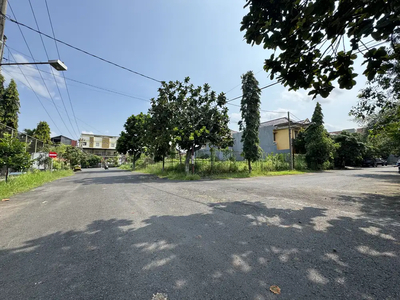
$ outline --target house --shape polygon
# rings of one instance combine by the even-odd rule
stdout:
[[[66,145],[77,146],[77,141],[69,138],[62,135],[58,136],[56,136],[51,138],[51,141],[56,144],[62,144]]]
[[[92,154],[103,157],[105,159],[117,156],[116,149],[116,144],[119,136],[110,136],[82,133],[81,136],[79,145],[84,152]]]
[[[260,123],[259,132],[259,145],[263,152],[267,155],[267,154],[290,153],[289,138],[289,120],[285,117],[280,118]],[[231,148],[236,159],[237,160],[243,160],[242,154],[243,150],[243,144],[241,140],[243,132],[231,131],[232,136],[234,140],[234,144]],[[298,122],[290,121],[291,133],[291,138],[295,139],[298,133],[302,128],[306,128],[310,123],[308,119]],[[206,154],[210,155],[210,149],[208,145],[197,152],[197,155],[202,155]],[[217,150],[216,155],[219,159],[223,159],[223,153]]]

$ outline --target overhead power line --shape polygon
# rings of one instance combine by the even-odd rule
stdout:
[[[66,113],[67,117],[72,129],[73,132],[74,130],[76,135],[76,130],[75,132],[74,127],[72,124],[71,119],[69,115],[68,111],[65,105],[64,99],[61,92],[58,82],[55,77],[53,72],[50,73],[54,76],[53,77],[59,94],[62,101],[63,106]],[[33,8],[31,1],[32,0],[29,0],[30,7],[36,24],[37,29],[40,30],[39,25],[37,21],[36,15]],[[50,60],[47,50],[47,49],[42,36],[40,34],[40,38],[48,61],[49,60]],[[78,130],[78,137],[79,135],[79,128]]]
[[[139,76],[143,77],[156,82],[161,83],[162,81],[154,78],[150,76],[144,74],[133,70],[127,67],[125,67],[119,64],[106,59],[91,53],[78,47],[72,45],[66,42],[60,40],[47,34],[33,28],[27,25],[17,21],[14,15],[14,19],[13,19],[6,15],[2,15],[10,21],[18,25],[26,28],[37,33],[64,45],[74,49],[78,51],[93,57],[107,63],[135,74]]]
[[[27,77],[24,73],[21,67],[18,64],[18,67],[20,70],[25,79],[28,84],[29,85],[27,85],[23,83],[25,85],[33,91],[37,99],[41,105],[42,107],[45,111],[47,115],[53,124],[60,133],[61,135],[61,130],[60,130],[55,122],[51,116],[35,91],[29,81]],[[2,70],[2,72],[8,73],[7,72],[7,71]],[[12,57],[14,56],[12,55],[14,54],[10,53]]]
[[[73,135],[66,124],[60,113],[50,92],[44,79],[43,78],[42,74],[39,72],[40,76],[49,95],[59,116],[65,127],[71,136],[73,136]],[[21,28],[21,26],[18,26],[20,32],[26,45],[31,56],[34,61],[35,61],[31,50],[29,45]],[[15,19],[16,19],[16,17],[11,5],[8,2],[8,4]],[[39,71],[39,68],[35,65],[38,71]]]
[[[42,103],[39,96],[37,94],[33,88],[30,84],[28,80],[26,79],[28,83],[28,84],[23,83],[25,82],[20,82],[24,85],[29,89],[35,94],[39,101],[40,102],[47,113],[49,117],[54,124],[56,128],[60,131],[59,129]],[[93,127],[93,126],[78,118],[77,119],[77,120],[86,125],[100,134],[102,134],[103,133],[99,130]],[[4,71],[4,70],[2,71],[9,74],[11,72],[7,71]],[[47,101],[51,101],[50,99],[44,98]],[[57,106],[60,108],[61,108],[61,106]],[[23,72],[22,74],[24,74]],[[27,77],[29,77],[28,75]]]
[[[76,119],[75,110],[74,110],[71,98],[69,91],[68,85],[65,79],[65,74],[62,72],[63,77],[66,88],[67,94],[71,108],[75,122],[78,132],[78,139],[80,136],[80,131],[79,126]],[[45,0],[46,7],[48,16],[52,31],[54,39],[55,39],[55,33],[51,17],[48,5],[47,0]],[[61,57],[56,39],[54,41],[58,56],[59,59],[61,59]],[[52,71],[53,75],[54,77],[54,73]],[[42,39],[42,35],[40,35],[41,37]]]
[[[273,113],[280,114],[287,114],[287,111],[272,111],[260,109],[261,112]],[[229,105],[237,107],[241,107],[240,105],[231,103],[226,103]]]
[[[261,88],[259,89],[261,90],[266,89],[275,85],[279,83],[280,82],[275,82],[273,83],[268,85]],[[236,97],[229,100],[226,102],[228,103],[241,98],[244,96],[242,95],[237,97]]]
[[[57,74],[51,73],[47,71],[41,69],[39,70],[43,73],[52,74],[57,77],[63,78],[69,81],[77,83],[91,87],[112,93],[126,97],[143,101],[147,102],[151,101],[150,100],[140,97],[131,95],[111,89],[103,87],[98,86],[96,85],[81,81],[67,77],[62,73],[64,75],[63,77]],[[30,56],[14,48],[9,46],[6,43],[6,48],[10,49],[16,52],[20,53],[29,58],[31,58]],[[31,68],[36,70],[37,69],[31,66],[24,66],[27,68]],[[8,59],[6,58],[2,58],[6,60]],[[31,77],[35,77],[33,76],[28,76]],[[8,66],[3,66],[6,67]]]

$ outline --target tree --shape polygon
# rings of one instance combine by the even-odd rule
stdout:
[[[20,141],[15,137],[13,137],[9,134],[4,134],[4,138],[0,138],[0,167],[6,166],[6,183],[8,178],[9,167],[17,170],[22,170],[30,167],[32,162],[30,154],[26,152],[26,144]]]
[[[334,137],[334,141],[337,145],[335,155],[335,166],[343,169],[346,165],[351,166],[356,166],[361,164],[363,157],[366,152],[367,148],[365,144],[360,141],[359,134],[354,134],[343,131],[338,135]]]
[[[241,131],[243,131],[241,141],[243,144],[243,156],[248,162],[249,174],[252,171],[251,162],[257,161],[261,156],[259,144],[260,109],[261,100],[260,99],[261,91],[259,87],[259,84],[251,70],[242,76],[242,90],[243,94],[241,102],[241,110],[242,120],[238,123]]]
[[[306,152],[306,144],[305,137],[306,129],[301,128],[296,137],[293,141],[294,153],[303,154],[307,153]]]
[[[0,74],[0,123],[2,123],[5,124],[4,119],[5,111],[3,106],[5,105],[4,98],[4,90],[5,92],[4,85],[4,78],[2,74]],[[1,124],[0,125],[1,127]],[[3,129],[2,130],[3,132]]]
[[[36,129],[36,128],[34,129],[24,129],[23,131],[29,136],[34,137],[34,136]]]
[[[14,80],[12,79],[9,85],[5,90],[2,99],[0,97],[0,105],[2,114],[0,119],[0,123],[2,123],[14,129],[18,129],[18,117],[20,106],[19,95],[17,90],[17,86]],[[1,82],[0,84],[1,87]],[[1,77],[0,80],[1,81]]]
[[[152,117],[149,119],[148,134],[148,139],[147,143],[149,147],[149,151],[153,154],[155,162],[162,161],[162,170],[164,171],[165,158],[170,154],[174,131],[172,122],[173,114],[173,102],[170,101],[166,88],[159,88],[159,97],[156,99],[151,99],[151,107],[148,114]]]
[[[38,123],[37,127],[34,131],[34,137],[40,140],[46,144],[49,144],[53,143],[51,141],[50,134],[51,132],[50,127],[47,122],[43,121],[42,121]]]
[[[133,169],[135,169],[135,165],[136,161],[140,158],[140,155],[144,152],[147,141],[147,133],[149,121],[149,115],[141,113],[137,115],[133,115],[129,117],[124,125],[125,131],[122,131],[116,145],[116,149],[118,153],[123,154],[128,153],[133,159]]]
[[[311,123],[305,132],[306,152],[305,158],[309,169],[320,170],[328,168],[330,164],[330,162],[333,158],[334,146],[333,142],[328,133],[325,129],[323,125],[323,115],[321,105],[317,102],[315,110],[312,117]]]
[[[67,159],[70,163],[70,167],[73,168],[73,166],[81,164],[82,160],[83,159],[85,154],[84,153],[82,150],[76,147],[71,146],[67,146],[65,149],[65,153],[63,154],[63,158]]]
[[[222,93],[217,96],[215,92],[211,90],[210,86],[206,84],[196,87],[190,83],[190,78],[186,77],[183,83],[178,81],[167,83],[163,82],[159,92],[165,93],[172,106],[173,114],[173,119],[169,122],[173,127],[173,133],[174,141],[180,150],[186,151],[185,170],[187,175],[189,172],[189,162],[191,154],[207,144],[220,148],[225,148],[233,143],[229,127],[228,126],[229,120],[225,94]]]
[[[400,1],[374,0],[274,0],[265,1],[259,0],[248,0],[245,7],[249,7],[249,13],[243,18],[241,30],[245,32],[245,38],[248,44],[263,44],[265,49],[270,49],[275,52],[265,61],[264,70],[270,72],[271,79],[278,75],[278,81],[294,90],[301,88],[310,89],[309,95],[327,97],[333,89],[332,82],[337,81],[341,89],[350,89],[357,83],[354,79],[358,76],[352,66],[358,54],[362,53],[366,66],[363,74],[371,81],[377,73],[384,73],[393,67],[387,62],[400,55],[400,48],[398,44],[398,33],[396,29],[400,24]],[[385,47],[376,48],[384,42],[390,42],[393,52],[389,53]],[[362,41],[367,38],[373,38],[374,44],[368,45]],[[345,45],[347,37],[351,47]]]
[[[359,101],[356,106],[351,109],[350,114],[361,120],[368,120],[368,117],[378,113],[382,114],[387,110],[392,110],[400,105],[400,59],[396,60],[392,60],[393,68],[386,73],[377,75],[377,77],[367,83],[367,87],[361,90],[359,96],[358,94]]]

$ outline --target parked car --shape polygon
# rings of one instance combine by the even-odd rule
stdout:
[[[81,165],[75,165],[73,169],[75,171],[83,171],[81,169]]]
[[[375,160],[377,165],[387,166],[388,162],[387,164],[387,160],[380,158],[378,158]]]
[[[375,159],[373,158],[367,158],[363,160],[362,165],[364,167],[377,167],[377,164]]]

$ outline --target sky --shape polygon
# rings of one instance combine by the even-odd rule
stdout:
[[[247,10],[243,8],[245,0],[171,0],[133,1],[129,0],[107,1],[103,0],[61,1],[47,0],[56,37],[69,44],[143,74],[162,81],[182,80],[188,75],[194,85],[209,84],[216,93],[226,92],[228,100],[241,95],[241,75],[252,69],[261,87],[273,83],[266,72],[262,70],[264,61],[272,53],[261,46],[252,46],[243,41],[244,32],[240,32],[240,23]],[[48,121],[53,135],[64,135],[78,140],[81,131],[109,135],[119,135],[127,118],[132,115],[147,111],[149,107],[148,99],[156,97],[161,84],[104,62],[59,43],[59,57],[54,40],[43,37],[44,48],[39,34],[22,27],[22,31],[33,55],[31,55],[17,25],[7,20],[5,30],[7,45],[3,57],[11,61],[26,62],[47,61],[46,49],[49,59],[61,59],[69,69],[63,73],[67,79],[66,84],[61,73],[46,65],[40,65],[41,74],[34,66],[2,66],[2,72],[8,82],[13,77],[17,82],[21,105],[18,129],[33,128],[41,121]],[[285,116],[289,110],[295,120],[311,118],[316,103],[305,90],[291,91],[279,84],[262,91],[261,122]],[[334,90],[327,99],[318,99],[322,105],[326,128],[330,131],[359,127],[348,114],[350,110],[357,102],[357,93],[365,86],[365,79],[358,76],[356,86],[351,90]],[[9,0],[7,15],[14,18],[13,11],[17,21],[37,29],[29,0]],[[53,35],[44,0],[31,1],[40,30],[46,34]],[[240,119],[240,108],[229,104],[230,129],[238,130],[237,123]],[[362,74],[360,65],[356,65],[355,70]],[[240,98],[230,103],[240,104]]]

